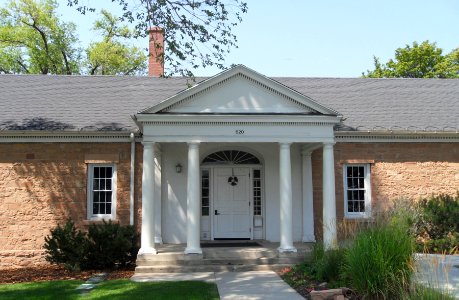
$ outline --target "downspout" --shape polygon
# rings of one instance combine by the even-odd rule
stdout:
[[[130,172],[130,225],[134,225],[134,197],[135,181],[134,183],[135,175],[135,137],[134,133],[130,133],[131,151],[131,156],[130,163],[131,161]]]

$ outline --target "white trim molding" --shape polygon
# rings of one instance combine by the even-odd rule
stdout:
[[[117,204],[116,200],[117,188],[117,169],[115,163],[89,163],[87,166],[87,219],[92,221],[105,220],[116,220],[116,208]],[[94,214],[93,210],[94,196],[94,168],[107,167],[112,168],[111,185],[110,192],[111,190],[111,200],[110,213],[102,214]],[[101,186],[99,187],[100,192],[109,191],[105,188],[102,191]],[[108,179],[108,177],[99,177],[99,179]],[[106,180],[104,180],[104,187],[106,184]]]
[[[344,199],[344,215],[346,219],[369,218],[371,217],[371,163],[347,163],[343,165],[343,177]],[[348,196],[348,191],[356,192],[363,191],[364,205],[364,211],[360,212],[349,212],[348,201],[350,200]],[[363,174],[348,174],[348,167],[352,167],[363,168]],[[356,186],[350,187],[348,183],[348,179],[352,180]],[[353,201],[357,202],[362,201],[362,199],[354,199]],[[363,179],[363,182],[359,182],[359,179]],[[356,194],[357,198],[362,197]],[[361,183],[363,183],[363,187],[360,187]]]
[[[334,134],[337,142],[373,143],[382,142],[401,142],[399,143],[408,142],[449,142],[447,143],[455,142],[459,142],[459,132],[421,132],[399,131],[370,131],[366,132],[350,131],[335,131]]]
[[[82,132],[74,131],[76,132],[66,131],[0,131],[0,143],[48,143],[52,142],[71,143],[87,142],[94,143],[118,143],[122,142],[131,143],[131,132]],[[135,133],[135,138],[136,142],[140,141],[140,135]]]

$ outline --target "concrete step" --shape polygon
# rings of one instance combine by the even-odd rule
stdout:
[[[275,258],[268,257],[243,259],[239,258],[227,258],[223,257],[219,258],[214,258],[206,259],[208,258],[198,259],[186,259],[186,257],[176,257],[176,259],[160,260],[138,259],[137,262],[137,266],[186,266],[209,265],[262,265],[285,264],[295,264],[300,263],[304,261],[304,257],[273,257]]]
[[[136,267],[135,274],[138,275],[153,273],[179,273],[202,272],[222,272],[226,271],[231,272],[259,271],[266,271],[270,270],[274,271],[278,271],[291,266],[291,264],[280,264],[266,265],[247,264],[243,265],[204,265],[182,266],[140,266]]]

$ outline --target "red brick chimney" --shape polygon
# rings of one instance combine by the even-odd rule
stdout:
[[[159,27],[153,27],[149,29],[149,54],[148,75],[155,77],[160,77],[164,75],[164,57],[163,53],[164,49],[164,30]]]

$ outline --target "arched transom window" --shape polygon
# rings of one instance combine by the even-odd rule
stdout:
[[[247,164],[260,164],[259,159],[253,155],[247,152],[236,150],[225,150],[221,151],[215,152],[209,155],[203,160],[203,164]]]

